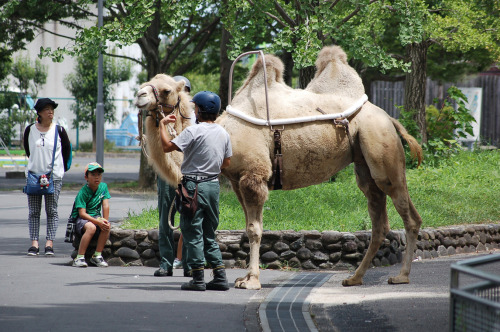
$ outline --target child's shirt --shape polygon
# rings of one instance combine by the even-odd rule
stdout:
[[[180,135],[171,141],[184,153],[184,158],[181,167],[182,174],[203,175],[210,176],[220,174],[223,160],[232,156],[232,149],[229,135],[225,129],[218,124],[203,122],[197,125],[190,126],[183,130]]]
[[[79,215],[78,208],[86,208],[86,213],[93,217],[101,215],[102,201],[105,199],[110,199],[111,197],[106,183],[101,182],[98,187],[95,193],[90,188],[87,184],[82,187],[76,197],[71,215],[71,218],[77,218]]]

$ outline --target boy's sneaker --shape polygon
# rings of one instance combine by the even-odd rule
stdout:
[[[175,259],[173,263],[173,268],[176,269],[181,269],[183,268],[182,261],[176,258]]]
[[[108,267],[108,265],[104,260],[102,256],[98,256],[94,257],[94,256],[90,259],[90,263],[98,267]]]
[[[39,254],[39,248],[32,246],[28,249],[28,255],[31,256],[35,256]]]
[[[88,265],[85,260],[85,258],[75,258],[72,265],[74,267],[87,267]]]
[[[50,246],[46,246],[45,249],[45,255],[50,256],[54,255],[54,251],[52,247]]]

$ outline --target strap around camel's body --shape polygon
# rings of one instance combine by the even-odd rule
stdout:
[[[273,170],[273,174],[271,180],[272,185],[274,190],[282,189],[282,183],[283,161],[283,157],[281,149],[281,130],[278,129],[274,131],[274,142],[275,146],[274,151]]]
[[[335,124],[339,124],[344,126],[348,137],[351,148],[351,152],[354,159],[354,150],[353,141],[348,129],[348,121],[345,119],[357,112],[364,104],[369,99],[365,93],[361,98],[345,111],[341,113],[327,114],[318,108],[322,115],[305,117],[283,119],[269,120],[258,119],[247,115],[229,105],[226,107],[226,112],[230,114],[253,124],[265,126],[269,126],[273,131],[272,126],[281,125],[292,124],[310,122],[315,121],[334,120]],[[272,173],[271,183],[274,190],[282,189],[283,167],[283,157],[281,149],[281,132],[284,129],[274,130],[274,142],[275,146],[274,151],[274,157],[272,165],[273,168]],[[347,123],[344,121],[335,121],[338,119],[343,119],[347,121]]]

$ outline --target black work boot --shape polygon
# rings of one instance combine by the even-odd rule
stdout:
[[[206,289],[206,285],[204,281],[204,271],[203,267],[195,269],[194,267],[192,270],[193,279],[187,283],[182,284],[181,289],[184,290],[205,291]]]
[[[214,269],[213,268],[214,279],[206,284],[206,289],[209,290],[213,290],[226,291],[230,288],[229,287],[226,276],[225,268],[222,266],[223,267],[218,267]]]

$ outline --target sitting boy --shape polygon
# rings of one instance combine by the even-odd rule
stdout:
[[[104,169],[96,162],[92,162],[87,165],[85,169],[85,178],[87,182],[79,192],[76,197],[71,217],[76,218],[76,224],[75,231],[77,235],[81,236],[81,239],[78,250],[78,254],[73,263],[73,267],[86,267],[88,266],[85,260],[85,253],[91,241],[94,236],[98,237],[96,250],[89,262],[99,267],[107,267],[108,265],[104,260],[101,254],[110,233],[109,212],[109,198],[111,198],[106,183],[101,182]],[[103,217],[101,217],[101,206],[102,212]]]

